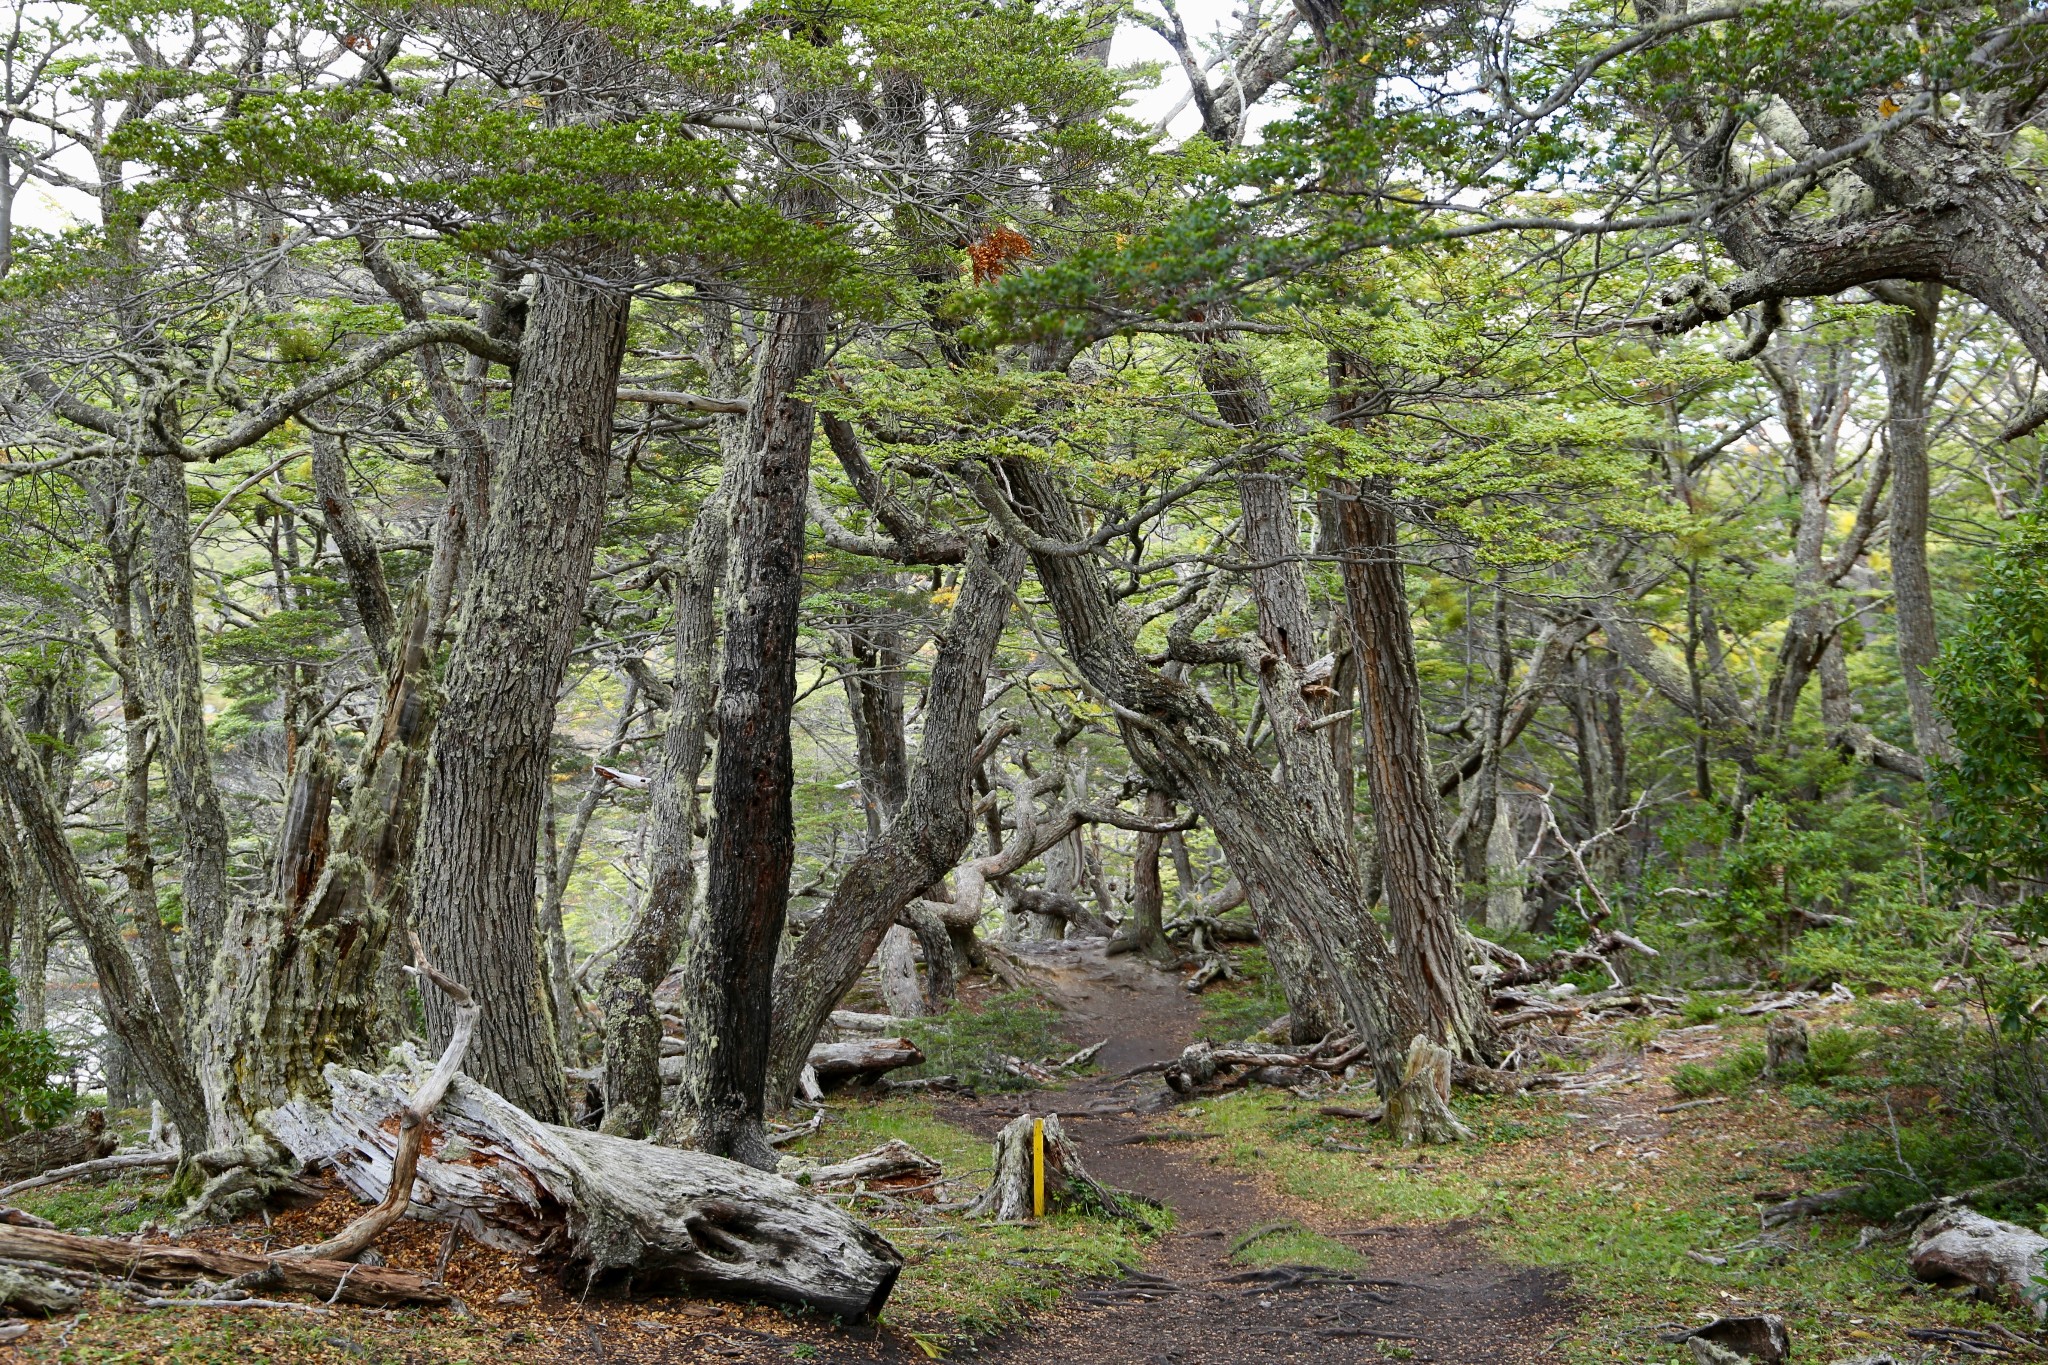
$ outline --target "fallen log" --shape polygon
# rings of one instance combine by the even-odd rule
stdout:
[[[1982,1297],[2029,1311],[2037,1322],[2048,1321],[2048,1288],[2043,1285],[2044,1261],[2048,1261],[2048,1238],[2018,1225],[1997,1221],[1954,1201],[1944,1201],[1914,1231],[1908,1266],[1916,1279],[1937,1284],[1974,1286]]]
[[[429,1124],[418,1162],[410,1212],[418,1218],[450,1223],[475,1240],[503,1250],[548,1254],[580,1268],[592,1279],[624,1274],[640,1290],[666,1281],[703,1292],[800,1304],[847,1317],[870,1317],[883,1307],[903,1263],[891,1243],[833,1205],[810,1196],[793,1182],[721,1158],[540,1122],[481,1085],[458,1077]],[[408,1078],[328,1067],[329,1104],[294,1101],[264,1115],[265,1126],[302,1162],[330,1167],[360,1198],[379,1199],[390,1186]]]
[[[62,1167],[73,1166],[108,1156],[114,1152],[118,1144],[114,1137],[106,1133],[106,1113],[101,1108],[83,1114],[77,1122],[39,1130],[30,1130],[0,1142],[0,1181],[17,1181]]]
[[[326,1259],[296,1259],[161,1243],[149,1244],[0,1224],[0,1259],[42,1262],[63,1268],[88,1271],[111,1278],[160,1285],[184,1285],[201,1278],[215,1280],[253,1277],[247,1283],[312,1295],[324,1300],[376,1307],[447,1304],[451,1297],[444,1288],[418,1273]]]
[[[907,1038],[861,1038],[814,1045],[807,1058],[821,1085],[830,1086],[858,1079],[871,1080],[893,1070],[922,1063],[926,1059],[920,1049]]]
[[[177,1151],[118,1153],[43,1172],[0,1188],[0,1199],[18,1192],[83,1177],[146,1169],[169,1169],[179,1162]]]
[[[899,1139],[893,1139],[879,1147],[841,1162],[817,1167],[808,1172],[809,1184],[816,1189],[913,1177],[927,1181],[937,1179],[943,1172],[940,1164]]]

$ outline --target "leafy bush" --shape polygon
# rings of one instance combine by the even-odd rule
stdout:
[[[24,1131],[51,1126],[66,1117],[77,1104],[77,1096],[70,1088],[51,1084],[51,1077],[64,1071],[69,1063],[46,1030],[28,1030],[18,1026],[18,989],[12,974],[0,969],[0,1138],[12,1137]]]
[[[1715,1022],[1721,1017],[1724,1011],[1720,1002],[1712,997],[1703,995],[1692,995],[1687,997],[1681,1009],[1681,1014],[1688,1025],[1700,1025]]]
[[[1701,1063],[1685,1063],[1674,1069],[1670,1078],[1674,1089],[1682,1098],[1695,1098],[1717,1093],[1733,1093],[1746,1087],[1762,1073],[1765,1054],[1760,1046],[1751,1044],[1739,1049],[1711,1067]]]

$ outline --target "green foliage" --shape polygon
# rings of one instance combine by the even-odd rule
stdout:
[[[1694,1098],[1715,1094],[1737,1093],[1746,1088],[1761,1074],[1765,1060],[1762,1046],[1752,1043],[1739,1048],[1711,1066],[1695,1062],[1683,1063],[1672,1071],[1670,1078],[1671,1087],[1682,1097]]]
[[[28,1130],[48,1127],[62,1120],[77,1106],[77,1096],[70,1088],[53,1084],[51,1078],[65,1069],[68,1061],[47,1031],[21,1028],[18,1021],[18,989],[12,974],[0,969],[0,1138],[10,1137]]]
[[[1698,1025],[1715,1022],[1723,1015],[1723,1005],[1710,995],[1694,994],[1687,997],[1681,1008],[1681,1016],[1688,1025]]]
[[[1933,676],[1938,703],[1954,734],[1955,761],[1938,767],[1936,780],[1948,815],[1937,843],[1945,871],[1958,883],[1981,887],[2008,880],[2039,882],[2048,878],[2048,518],[2037,512],[2022,516],[2011,526],[1970,602],[1964,623],[1945,642]],[[2032,903],[2032,924],[2045,924],[2037,896]]]

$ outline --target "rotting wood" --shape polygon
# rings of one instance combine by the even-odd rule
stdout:
[[[829,1086],[859,1079],[873,1079],[893,1070],[922,1063],[925,1059],[921,1050],[907,1038],[864,1038],[814,1045],[809,1054],[809,1063],[821,1085]]]
[[[885,1304],[903,1260],[885,1238],[790,1181],[723,1158],[541,1122],[480,1085],[459,1076],[437,1110],[417,1164],[413,1216],[453,1224],[472,1239],[500,1249],[549,1255],[582,1269],[591,1281],[622,1273],[641,1291],[666,1282],[709,1293],[794,1303],[846,1317],[870,1317]],[[379,1199],[388,1191],[398,1143],[396,1121],[407,1100],[407,1077],[328,1068],[329,1105],[295,1101],[265,1115],[269,1128],[301,1161],[329,1166],[360,1198]]]
[[[157,1285],[182,1285],[201,1278],[218,1279],[260,1275],[280,1289],[313,1295],[325,1300],[375,1307],[446,1304],[452,1298],[445,1289],[414,1272],[325,1259],[297,1259],[200,1248],[166,1243],[142,1243],[0,1224],[0,1258],[39,1262]]]
[[[843,1161],[813,1168],[807,1173],[811,1187],[818,1188],[911,1178],[931,1181],[944,1173],[941,1164],[899,1139],[893,1139],[876,1148]]]
[[[1086,1171],[1077,1147],[1069,1140],[1056,1114],[1023,1114],[998,1132],[994,1145],[994,1173],[987,1189],[969,1206],[967,1213],[999,1222],[1024,1222],[1034,1217],[1034,1124],[1043,1124],[1045,1210],[1078,1209],[1117,1218],[1138,1217],[1131,1197],[1101,1184]]]

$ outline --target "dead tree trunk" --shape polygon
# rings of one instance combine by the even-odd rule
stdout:
[[[696,918],[685,963],[686,1066],[677,1106],[664,1121],[663,1140],[773,1169],[776,1158],[762,1130],[776,959],[781,946],[794,848],[790,720],[795,694],[796,632],[803,591],[803,556],[814,410],[796,391],[822,361],[830,308],[816,299],[784,299],[772,307],[750,404],[747,468],[734,504],[734,536],[724,624],[725,655],[717,705],[718,735],[704,907]]]
[[[442,718],[431,740],[430,781],[420,828],[412,920],[435,963],[492,1003],[478,1030],[470,1063],[478,1077],[544,1120],[566,1115],[566,1089],[535,933],[535,863],[555,699],[577,627],[606,502],[614,407],[630,304],[626,295],[585,283],[566,271],[542,273],[526,329],[503,462],[462,606],[462,632],[447,663]],[[426,1011],[433,1036],[444,1041],[453,1022],[448,1007],[430,999]]]
[[[214,1146],[236,1145],[259,1127],[259,1113],[296,1095],[318,1095],[327,1063],[365,1058],[373,1049],[379,971],[410,877],[430,740],[437,718],[431,675],[435,641],[430,622],[444,616],[454,568],[452,545],[444,555],[438,547],[424,587],[415,593],[402,619],[378,714],[355,764],[345,811],[330,825],[337,766],[325,742],[303,745],[290,784],[285,820],[274,857],[271,893],[236,905],[218,962],[214,992],[197,1032]]]
[[[836,1003],[852,985],[904,908],[953,870],[972,838],[975,799],[971,781],[986,759],[977,723],[987,677],[1023,569],[1024,553],[1019,547],[978,537],[970,547],[951,616],[941,636],[925,703],[922,742],[903,811],[880,842],[863,852],[845,872],[818,918],[785,955],[776,975],[774,1028],[770,1042],[770,1098],[779,1105],[792,1092],[809,1048]],[[981,891],[977,884],[972,902],[978,918]]]
[[[530,1253],[544,1250],[584,1269],[592,1279],[624,1279],[637,1291],[674,1283],[695,1291],[793,1303],[848,1317],[869,1317],[882,1309],[903,1262],[891,1244],[834,1205],[810,1198],[794,1183],[718,1157],[542,1123],[482,1086],[458,1077],[434,1114],[418,1158],[411,1208],[415,1217],[454,1225],[484,1245]],[[395,1129],[408,1100],[409,1078],[330,1068],[329,1106],[297,1100],[266,1116],[269,1126],[302,1162],[326,1163],[360,1198],[379,1201],[390,1187],[400,1139]]]
[[[1097,1181],[1084,1169],[1078,1148],[1067,1137],[1057,1115],[1035,1116],[1027,1113],[1011,1121],[996,1135],[992,1175],[990,1184],[968,1209],[970,1215],[986,1217],[998,1222],[1024,1222],[1039,1216],[1042,1190],[1042,1212],[1077,1210],[1115,1218],[1130,1217],[1134,1212],[1127,1198]]]

